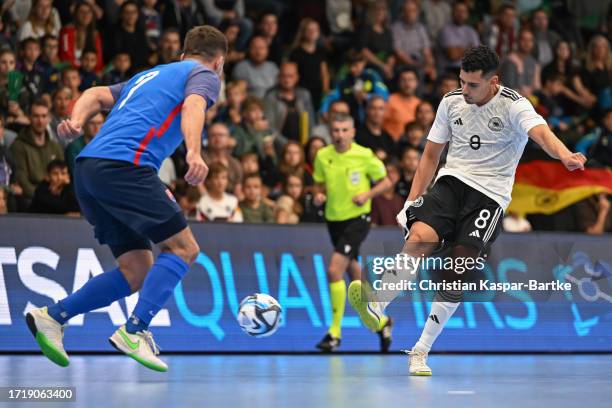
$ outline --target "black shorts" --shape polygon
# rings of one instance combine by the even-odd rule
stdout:
[[[370,223],[371,219],[369,215],[365,214],[358,217],[342,221],[327,221],[327,226],[331,239],[335,251],[352,259],[356,259],[359,255],[359,250],[361,245],[366,238],[370,228]]]
[[[135,165],[129,162],[92,158],[81,158],[76,161],[74,186],[76,195],[83,214],[94,227],[95,235],[100,243],[109,245],[115,257],[134,249],[151,249],[150,241],[157,243],[167,239],[184,229],[187,225],[183,214],[172,194],[161,181],[153,168]]]
[[[422,196],[422,200],[417,200],[417,204],[409,207],[407,216],[409,229],[415,221],[420,221],[432,227],[437,233],[439,238],[448,244],[463,245],[476,248],[481,254],[485,252],[500,233],[503,216],[503,210],[497,202],[455,177],[449,176],[442,176],[434,185],[430,192]]]

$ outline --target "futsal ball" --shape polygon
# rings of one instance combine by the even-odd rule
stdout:
[[[275,298],[269,295],[256,293],[245,298],[240,302],[237,319],[240,326],[244,332],[253,337],[266,337],[271,335],[277,330],[280,325],[282,317],[282,308]]]

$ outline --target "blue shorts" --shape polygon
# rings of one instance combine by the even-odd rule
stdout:
[[[169,190],[162,182],[153,168],[135,165],[129,162],[94,158],[79,158],[75,165],[75,193],[83,214],[94,227],[95,235],[100,243],[109,245],[115,257],[134,249],[151,249],[150,241],[156,243],[164,241],[187,227],[186,221],[182,211]]]

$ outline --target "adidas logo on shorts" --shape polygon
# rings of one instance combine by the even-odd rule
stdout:
[[[480,238],[480,234],[478,230],[475,230],[469,234],[469,236],[474,237]]]

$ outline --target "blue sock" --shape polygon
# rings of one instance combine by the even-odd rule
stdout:
[[[113,302],[128,296],[132,293],[129,285],[118,267],[112,270],[96,276],[91,279],[78,290],[64,299],[53,305],[48,307],[48,314],[62,325],[74,316],[109,305]]]
[[[146,277],[142,288],[139,293],[139,300],[131,316],[126,323],[126,331],[130,333],[146,330],[154,316],[156,315],[173,293],[175,287],[189,270],[189,266],[186,262],[176,255],[171,253],[162,253],[158,258]]]

